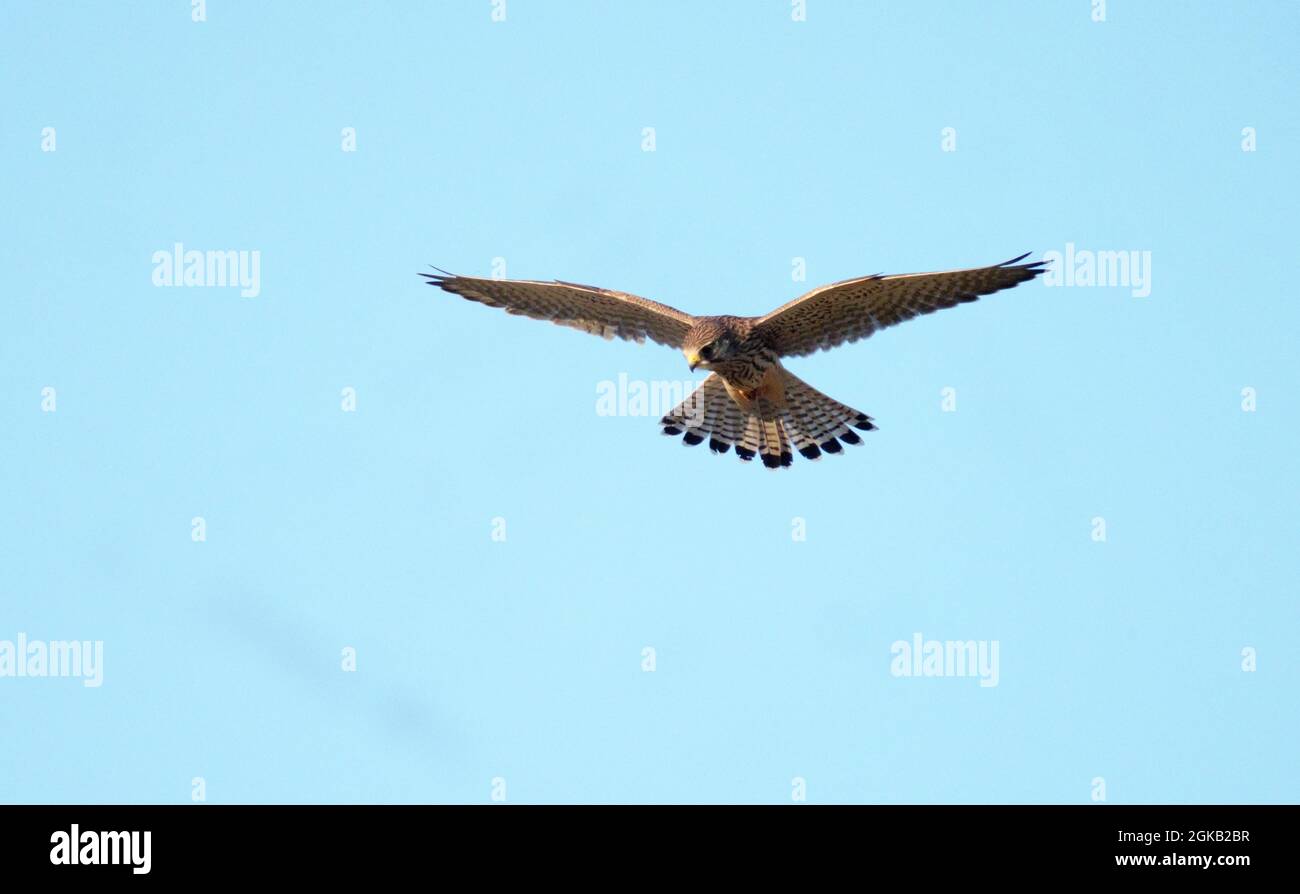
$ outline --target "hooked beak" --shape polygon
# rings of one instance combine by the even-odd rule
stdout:
[[[684,353],[688,362],[689,369],[693,372],[701,362],[698,353],[694,351],[686,352]]]

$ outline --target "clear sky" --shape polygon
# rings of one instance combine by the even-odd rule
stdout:
[[[1295,279],[1300,8],[1295,3],[1109,3],[1100,23],[1091,2],[807,2],[805,22],[787,2],[509,2],[499,23],[492,3],[207,2],[205,22],[182,2],[0,5],[0,262],[0,669],[38,671],[17,643],[100,642],[99,677],[0,676],[0,801],[111,802],[660,802],[1297,802],[1300,426]],[[1068,248],[1135,257],[1147,287],[1030,284],[788,365],[815,386],[878,420],[865,445],[778,473],[662,438],[653,417],[597,413],[600,383],[689,380],[682,355],[512,317],[426,287],[420,270],[599,283],[701,313],[760,314],[821,283],[857,276],[975,266]],[[900,676],[895,644],[915,637],[998,649],[997,676]],[[256,287],[158,285],[175,244],[258,260]]]

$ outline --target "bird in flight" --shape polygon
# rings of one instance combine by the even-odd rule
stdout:
[[[1027,254],[998,265],[933,273],[868,276],[821,286],[761,317],[693,316],[675,308],[626,293],[567,282],[484,279],[444,273],[422,274],[430,285],[512,314],[546,320],[601,336],[643,342],[647,339],[682,351],[691,370],[704,369],[711,373],[699,388],[660,420],[665,435],[682,435],[684,444],[697,445],[707,440],[712,451],[723,454],[733,447],[740,460],[752,461],[757,455],[768,469],[791,466],[794,449],[809,461],[842,451],[841,443],[861,444],[857,431],[875,431],[872,418],[821,393],[785,369],[780,359],[809,354],[866,338],[882,328],[1019,285],[1043,272],[1045,262],[1021,263]]]

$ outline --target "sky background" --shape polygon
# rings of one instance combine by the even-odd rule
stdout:
[[[1300,801],[1300,596],[1299,306],[1295,292],[1300,5],[1111,2],[1099,23],[1090,2],[810,2],[800,23],[787,2],[510,2],[500,23],[490,3],[212,2],[197,23],[187,2],[0,5],[0,292],[0,640],[102,640],[104,683],[0,676],[0,802],[190,802],[199,776],[208,802],[491,802],[559,802],[791,802],[800,777],[809,802],[1093,802],[1101,778],[1107,803]],[[655,417],[597,415],[599,382],[691,379],[681,355],[516,318],[429,288],[416,276],[431,263],[467,275],[566,279],[630,291],[698,313],[762,314],[821,282],[985,264],[1076,249],[1151,252],[1151,291],[1029,284],[788,365],[799,377],[878,420],[863,446],[779,473],[660,437]],[[892,642],[923,637],[999,643],[999,683],[891,675]],[[153,252],[186,249],[260,251],[261,290],[155,287]]]

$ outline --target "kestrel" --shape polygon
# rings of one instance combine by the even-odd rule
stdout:
[[[841,443],[861,444],[857,430],[875,431],[872,418],[817,391],[784,368],[780,358],[805,355],[868,337],[880,329],[1018,285],[1043,272],[1045,262],[1020,263],[1027,254],[998,265],[934,273],[866,276],[819,287],[761,317],[694,316],[660,303],[621,292],[565,282],[484,279],[446,274],[422,274],[431,285],[509,313],[550,321],[611,339],[615,336],[640,343],[647,339],[683,351],[691,371],[701,367],[712,372],[698,389],[661,420],[664,435],[683,435],[683,443],[696,446],[707,439],[713,453],[724,453],[732,447],[743,462],[758,456],[769,469],[792,465],[792,446],[809,461],[842,450]]]

